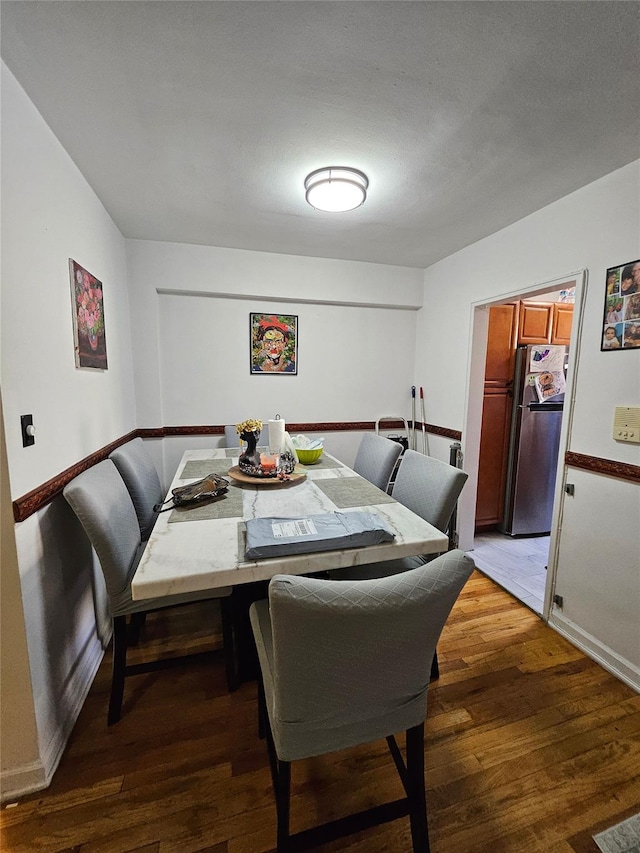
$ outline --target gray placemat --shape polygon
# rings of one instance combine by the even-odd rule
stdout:
[[[304,470],[323,469],[334,469],[343,467],[342,464],[328,457],[321,456],[318,462],[309,465],[305,465],[302,463],[298,463],[299,467]]]
[[[180,474],[180,479],[204,478],[211,473],[222,475],[226,475],[231,466],[229,460],[225,459],[215,459],[211,460],[193,460],[186,462]]]
[[[314,485],[318,488],[339,508],[374,505],[394,502],[391,497],[367,481],[359,477],[319,479],[313,481]]]
[[[168,519],[168,523],[238,517],[243,517],[243,494],[241,488],[231,484],[229,490],[221,497],[210,502],[188,507],[174,508]]]

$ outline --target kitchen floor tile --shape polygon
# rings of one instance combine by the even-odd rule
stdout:
[[[542,614],[547,576],[546,567],[548,562],[549,536],[517,539],[497,532],[476,535],[471,554],[479,570],[497,583],[537,613]]]

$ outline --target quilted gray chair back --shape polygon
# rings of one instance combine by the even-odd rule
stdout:
[[[224,429],[225,437],[225,445],[227,448],[240,447],[240,438],[236,428],[235,424],[231,425],[225,425]]]
[[[398,501],[442,532],[446,531],[458,498],[467,479],[468,475],[460,469],[436,459],[408,449],[404,454],[397,473],[392,495]]]
[[[90,468],[73,479],[63,490],[63,494],[80,521],[99,559],[106,585],[112,615],[116,615],[122,601],[130,598],[129,590],[131,578],[135,570],[140,539],[140,530],[132,501],[124,482],[113,462],[107,459]]]
[[[395,464],[402,451],[402,446],[398,443],[377,434],[365,433],[360,443],[353,468],[356,472],[382,490],[386,492]]]
[[[115,465],[127,488],[132,499],[139,524],[141,538],[147,541],[158,514],[153,510],[156,504],[162,503],[164,495],[156,467],[142,439],[136,438],[113,451],[109,457]]]
[[[474,562],[459,550],[447,552],[430,563],[412,571],[375,580],[355,581],[329,581],[297,576],[275,576],[268,587],[272,633],[272,684],[267,676],[264,684],[278,757],[287,762],[371,741],[419,725],[425,718],[431,664],[441,630],[461,590],[474,568]]]
[[[241,447],[241,441],[235,425],[234,424],[224,426],[225,442],[225,447],[230,448]],[[263,427],[261,433],[261,439],[258,444],[265,446],[268,445],[268,428],[267,421],[263,421]]]

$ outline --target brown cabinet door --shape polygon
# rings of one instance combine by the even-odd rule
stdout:
[[[551,341],[552,344],[568,346],[570,342],[574,305],[569,303],[555,303],[553,307],[553,321]]]
[[[521,301],[520,305],[519,320],[518,343],[523,344],[550,343],[553,318],[553,303]]]
[[[503,519],[506,476],[507,452],[512,404],[512,392],[506,388],[497,388],[489,389],[485,389],[483,407],[476,510],[476,530],[495,528]]]
[[[488,338],[485,368],[485,382],[500,383],[511,383],[513,376],[517,323],[517,304],[507,304],[491,307],[489,313]]]
[[[512,388],[519,313],[518,302],[490,307],[485,371],[484,394],[476,510],[476,530],[495,528],[502,521],[506,474],[507,455],[512,399]]]

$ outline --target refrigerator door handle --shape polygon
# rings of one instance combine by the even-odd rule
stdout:
[[[554,412],[563,411],[563,402],[546,402],[544,403],[529,403],[528,406],[524,406],[521,408],[528,408],[532,412]]]

